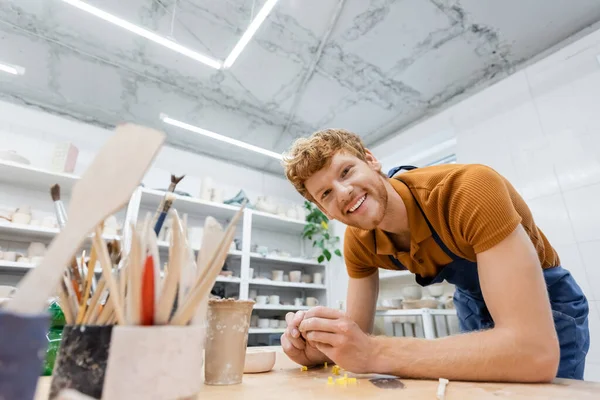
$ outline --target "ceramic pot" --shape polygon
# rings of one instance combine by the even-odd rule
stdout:
[[[213,183],[212,178],[208,177],[204,177],[201,182],[200,199],[207,201],[211,201],[212,199],[212,195]]]
[[[270,319],[269,322],[269,327],[273,329],[277,329],[279,326],[279,320],[277,319]]]
[[[436,297],[440,297],[442,296],[444,292],[444,288],[443,284],[435,284],[427,286],[427,290],[431,296]]]
[[[416,285],[411,285],[407,286],[402,289],[402,293],[403,297],[407,300],[417,300],[421,298],[422,296],[422,290],[420,286]]]
[[[210,299],[208,306],[208,328],[206,340],[206,346],[205,383],[209,385],[231,385],[241,383],[244,369],[247,346],[249,325],[254,302],[245,300],[221,299]]]
[[[302,303],[304,303],[304,299],[302,298],[295,298],[294,302],[294,306],[297,307],[301,307],[305,304]]]
[[[268,329],[270,324],[270,320],[266,318],[260,318],[258,321],[258,328],[263,329]]]
[[[308,297],[307,296],[306,301],[307,306],[312,307],[318,306],[319,305],[319,301],[317,298],[313,297]]]
[[[272,280],[275,281],[283,281],[283,277],[284,271],[280,270],[273,270],[272,273]]]
[[[29,245],[27,255],[31,258],[40,256],[44,256],[46,251],[46,247],[44,243],[38,242],[33,242]]]
[[[268,296],[260,295],[262,296],[256,296],[256,304],[259,305],[266,305],[268,300]]]
[[[13,214],[12,219],[12,223],[19,224],[28,225],[30,222],[32,218],[31,219],[31,214],[17,212]]]
[[[303,271],[290,271],[289,275],[290,281],[291,282],[297,283],[301,282],[302,272]]]
[[[323,284],[322,280],[323,276],[322,273],[314,273],[313,276],[313,283],[319,285]]]
[[[280,296],[276,295],[271,295],[269,298],[269,304],[274,305],[280,305]]]
[[[259,211],[267,212],[269,213],[276,214],[277,212],[277,205],[272,202],[268,196],[259,196],[255,205],[255,208]]]

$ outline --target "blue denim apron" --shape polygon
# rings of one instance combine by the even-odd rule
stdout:
[[[557,378],[583,379],[585,364],[585,358],[588,351],[590,342],[588,324],[588,302],[582,291],[568,270],[559,266],[543,270],[551,305],[554,322],[560,345],[560,361]],[[445,280],[455,286],[454,301],[461,332],[468,332],[492,328],[494,323],[485,303],[479,283],[477,263],[460,257],[453,253],[442,241],[427,218],[414,194],[413,197],[427,224],[436,243],[453,261],[449,264],[444,266],[436,276],[428,278],[415,274],[416,282],[422,286],[439,283]],[[391,260],[399,269],[406,270],[399,260],[390,255]],[[414,169],[404,166],[392,169],[387,175],[391,177],[401,169]]]

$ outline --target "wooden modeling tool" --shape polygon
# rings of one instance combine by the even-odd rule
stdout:
[[[98,258],[101,265],[104,278],[110,291],[109,299],[112,303],[117,317],[117,322],[122,325],[125,324],[125,320],[122,306],[118,295],[119,291],[117,283],[112,272],[112,265],[106,244],[102,237],[102,231],[98,225],[95,230],[96,233],[93,239],[96,246],[97,246]]]
[[[106,143],[77,183],[73,187],[69,211],[69,221],[51,243],[43,260],[35,269],[30,270],[20,282],[15,297],[6,307],[8,311],[25,314],[37,314],[45,309],[47,300],[53,294],[65,268],[87,235],[101,221],[121,208],[130,198],[131,194],[139,184],[148,168],[165,140],[165,134],[154,130],[126,123],[116,128],[116,132]]]
[[[155,324],[159,325],[163,325],[168,323],[177,293],[177,288],[179,281],[182,267],[187,261],[187,249],[182,226],[176,210],[172,210],[173,218],[172,231],[172,242],[169,251],[169,267],[160,295],[155,315]]]

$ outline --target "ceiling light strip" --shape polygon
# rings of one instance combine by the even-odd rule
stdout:
[[[227,68],[231,67],[241,53],[274,7],[278,0],[267,0],[248,28],[242,36],[234,48],[224,62],[222,67]]]
[[[61,0],[64,2],[81,10],[91,14],[103,20],[147,39],[158,44],[168,48],[176,52],[216,69],[220,69],[222,65],[221,61],[213,59],[183,46],[171,40],[165,38],[155,33],[124,20],[79,0]]]
[[[204,136],[230,144],[268,156],[280,160],[284,159],[281,154],[238,140],[213,132],[173,119],[165,114],[160,114],[160,118],[163,122]]]
[[[0,71],[15,75],[24,75],[25,71],[25,69],[24,68],[19,66],[6,64],[0,63]]]

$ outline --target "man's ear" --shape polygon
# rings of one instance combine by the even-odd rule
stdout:
[[[366,162],[369,167],[375,171],[379,172],[380,171],[382,166],[380,161],[376,158],[370,150],[366,149],[365,148],[366,158]]]

